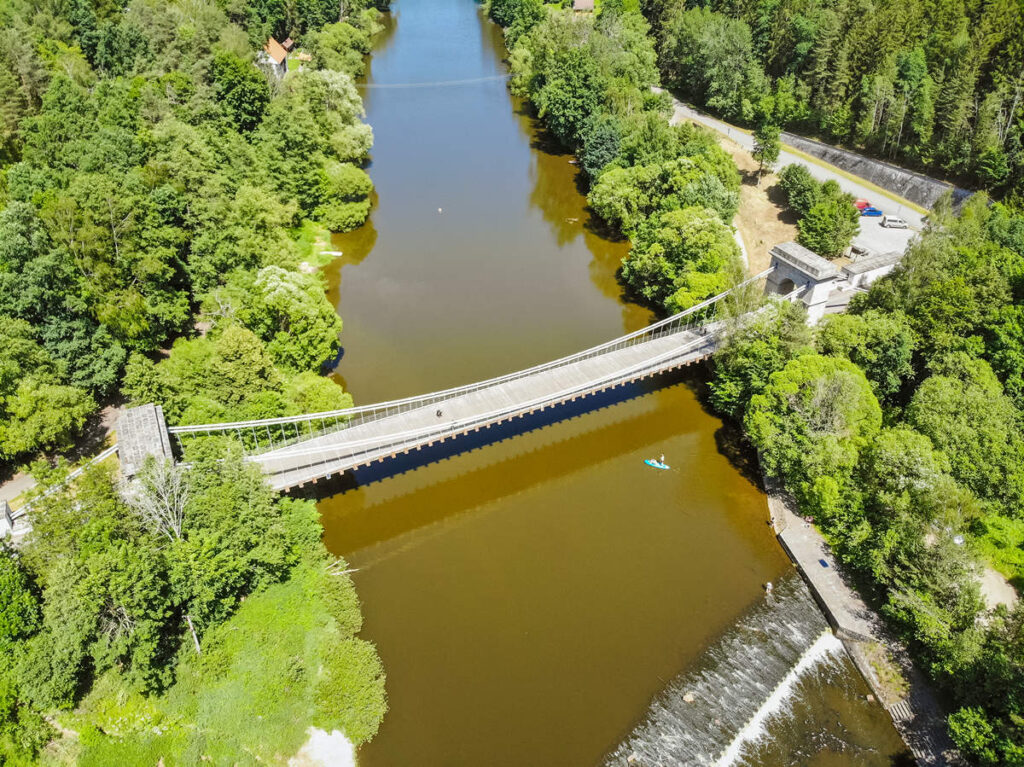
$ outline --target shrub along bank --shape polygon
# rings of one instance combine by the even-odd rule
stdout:
[[[1022,382],[1024,370],[1024,215],[978,197],[971,199],[958,219],[945,207],[933,212],[931,227],[911,246],[899,268],[850,304],[849,313],[828,318],[812,334],[799,308],[783,302],[736,330],[715,358],[710,400],[721,413],[742,421],[769,474],[782,478],[805,514],[813,516],[839,557],[857,574],[886,617],[909,642],[924,667],[956,702],[948,727],[956,742],[978,765],[1024,764],[1024,605],[985,611],[979,588],[980,570],[987,564],[999,570],[1020,589],[1024,584],[1024,451]]]
[[[598,14],[580,14],[536,0],[492,0],[490,16],[504,27],[510,54],[513,93],[530,99],[552,137],[576,154],[590,183],[589,204],[614,232],[631,238],[633,247],[623,266],[622,279],[636,296],[662,311],[679,311],[723,290],[741,270],[740,255],[729,226],[737,208],[740,176],[732,160],[709,133],[691,125],[669,126],[667,99],[650,91],[659,80],[648,26],[637,7],[615,1],[603,3]]]

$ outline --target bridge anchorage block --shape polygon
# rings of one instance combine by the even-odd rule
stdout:
[[[812,251],[794,242],[786,242],[774,246],[771,251],[771,267],[775,270],[766,278],[765,293],[787,296],[799,286],[806,286],[804,293],[792,300],[802,302],[808,310],[808,324],[814,325],[824,316],[828,298],[835,287],[839,277],[839,271],[833,264]]]

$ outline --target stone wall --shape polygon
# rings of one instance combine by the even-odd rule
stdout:
[[[930,210],[938,199],[948,191],[953,190],[954,203],[958,204],[968,197],[972,192],[897,166],[787,132],[781,134],[782,143],[869,181],[922,207]]]

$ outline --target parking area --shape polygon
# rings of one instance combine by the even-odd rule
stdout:
[[[851,178],[826,164],[808,161],[803,157],[789,152],[784,145],[775,167],[781,168],[791,164],[800,164],[805,166],[813,177],[819,181],[835,180],[843,191],[852,194],[855,198],[869,200],[871,205],[886,215],[897,216],[908,222],[909,229],[894,229],[881,226],[882,217],[861,217],[860,232],[852,242],[876,254],[894,251],[904,252],[915,234],[924,227],[923,216],[913,209]],[[752,135],[676,101],[673,121],[690,120],[711,128],[726,136],[748,151],[753,147]]]
[[[854,244],[866,248],[873,253],[885,253],[893,251],[904,252],[913,236],[917,233],[913,228],[903,229],[886,228],[881,225],[882,217],[862,217],[860,221],[860,233],[853,239]],[[890,215],[899,215],[895,209],[896,205],[886,205],[887,200],[878,202],[871,202]],[[894,209],[887,211],[887,206]]]

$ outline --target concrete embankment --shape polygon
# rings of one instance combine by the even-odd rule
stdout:
[[[783,143],[898,195],[926,209],[931,209],[940,198],[949,191],[953,192],[954,203],[958,203],[970,195],[971,191],[883,161],[784,131],[780,136]]]
[[[892,717],[895,726],[919,765],[934,767],[959,767],[963,762],[947,733],[942,709],[929,683],[914,667],[906,653],[887,633],[879,616],[844,579],[830,548],[818,530],[798,514],[795,500],[772,482],[766,481],[771,522],[780,543],[800,571],[829,623],[880,702]]]

